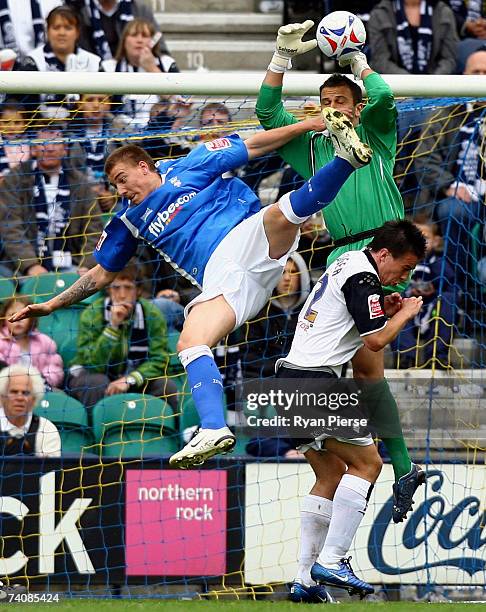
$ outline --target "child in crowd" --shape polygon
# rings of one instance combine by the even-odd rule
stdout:
[[[62,357],[57,353],[57,345],[51,338],[37,330],[37,318],[27,319],[13,323],[8,322],[9,317],[31,303],[26,297],[18,296],[9,299],[3,304],[1,315],[3,325],[0,331],[0,362],[7,366],[19,363],[28,366],[34,365],[40,372],[44,380],[49,388],[61,387],[64,376]]]

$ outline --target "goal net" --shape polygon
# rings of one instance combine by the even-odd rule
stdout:
[[[240,434],[235,454],[210,461],[200,470],[171,470],[167,458],[189,439],[199,420],[176,351],[185,306],[198,292],[147,245],[138,249],[132,269],[109,290],[42,319],[25,331],[8,327],[6,318],[23,304],[44,302],[71,285],[94,261],[91,255],[103,228],[119,209],[119,202],[102,170],[105,157],[120,144],[141,144],[156,160],[181,157],[206,140],[236,132],[244,137],[261,128],[254,112],[259,79],[251,75],[171,75],[155,87],[151,75],[59,75],[6,74],[0,85],[0,202],[1,224],[0,297],[3,308],[1,365],[19,362],[39,368],[45,388],[34,405],[40,429],[50,420],[60,433],[61,451],[41,458],[32,437],[30,451],[9,452],[4,433],[0,505],[1,522],[0,579],[5,583],[24,583],[31,591],[62,592],[69,596],[280,598],[296,573],[299,538],[299,504],[314,482],[310,468],[276,438],[266,445]],[[390,79],[398,95],[398,140],[395,177],[404,199],[406,215],[429,228],[435,255],[422,265],[423,275],[413,280],[409,290],[427,296],[424,316],[386,354],[387,376],[397,400],[411,456],[427,470],[427,486],[419,489],[414,508],[404,523],[395,526],[391,519],[393,473],[387,458],[351,552],[356,573],[382,590],[400,590],[402,597],[419,597],[425,588],[443,588],[452,599],[484,599],[486,503],[484,366],[485,356],[486,240],[484,207],[486,91],[471,80],[453,97],[431,97],[448,91],[443,81]],[[213,349],[223,375],[228,423],[237,427],[243,413],[235,398],[238,382],[272,376],[275,359],[288,353],[301,303],[325,267],[333,242],[320,216],[303,227],[298,254],[264,310]],[[234,173],[255,191],[265,207],[303,181],[275,152],[253,161]],[[285,106],[299,118],[316,111],[322,75],[292,80],[284,95]],[[116,333],[109,332],[113,292],[134,288],[138,306]],[[150,362],[141,385],[116,388],[115,382],[143,362]],[[5,382],[4,397],[15,394]]]

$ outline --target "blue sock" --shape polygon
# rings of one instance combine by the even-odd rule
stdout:
[[[290,200],[292,209],[297,216],[304,218],[318,212],[334,199],[342,186],[354,170],[353,166],[347,161],[336,156],[332,161],[324,166],[300,188],[290,193]]]
[[[213,359],[209,356],[203,355],[185,366],[192,395],[200,420],[200,424],[201,428],[210,429],[219,429],[226,426],[224,413],[222,380],[221,375]]]

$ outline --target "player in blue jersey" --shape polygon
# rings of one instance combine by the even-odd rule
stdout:
[[[42,304],[31,305],[13,315],[12,320],[45,315],[79,301],[107,286],[134,255],[139,240],[150,244],[180,273],[201,289],[201,293],[185,309],[186,320],[178,343],[179,358],[186,371],[194,401],[201,421],[200,428],[192,440],[169,460],[171,464],[184,469],[202,464],[210,456],[231,451],[235,444],[235,437],[225,423],[221,377],[210,348],[234,329],[256,314],[264,306],[281,276],[289,255],[297,248],[300,225],[334,199],[340,188],[355,169],[370,163],[372,153],[369,146],[360,142],[350,121],[343,115],[331,109],[324,109],[321,117],[311,118],[295,124],[255,134],[244,141],[235,135],[204,143],[183,158],[155,163],[148,153],[136,145],[126,145],[112,152],[105,162],[105,172],[123,200],[121,209],[103,231],[95,251],[97,265],[61,294]],[[299,189],[283,196],[278,203],[262,208],[257,196],[238,178],[223,178],[224,173],[246,164],[249,160],[281,147],[292,139],[308,131],[322,131],[326,128],[331,133],[337,156]],[[144,382],[137,370],[127,373],[127,384]]]

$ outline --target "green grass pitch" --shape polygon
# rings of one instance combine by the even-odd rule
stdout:
[[[77,612],[86,611],[107,612],[116,611],[143,612],[152,610],[160,612],[265,612],[289,612],[303,609],[308,612],[316,608],[311,604],[295,604],[285,601],[199,601],[193,601],[141,600],[127,600],[113,599],[109,600],[93,599],[77,599],[75,600],[62,600],[57,604],[11,604],[14,610],[33,609],[33,605],[44,612],[65,611]],[[400,612],[418,611],[422,609],[434,612],[440,609],[450,612],[459,612],[464,611],[466,607],[471,607],[475,604],[453,603],[455,604],[443,603],[434,604],[430,603],[398,602],[368,603],[358,602],[339,604],[338,609],[331,606],[330,611],[335,609],[339,612],[357,612],[374,610]]]

